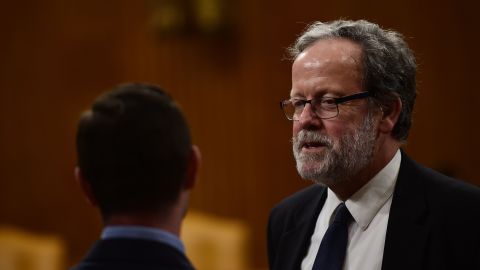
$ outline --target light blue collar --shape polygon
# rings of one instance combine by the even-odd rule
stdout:
[[[143,226],[108,226],[103,229],[101,235],[101,239],[124,238],[131,238],[136,239],[151,240],[160,242],[172,246],[184,254],[184,246],[180,239],[175,235],[167,231],[160,229],[151,227]]]

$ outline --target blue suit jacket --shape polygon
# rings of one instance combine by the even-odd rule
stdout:
[[[480,269],[480,189],[455,179],[450,178],[416,163],[402,153],[402,160],[393,197],[387,228],[382,267],[383,270],[448,269]],[[270,269],[275,270],[282,270],[300,269],[301,261],[306,254],[318,215],[321,210],[326,198],[326,189],[318,185],[311,186],[285,199],[272,210],[268,225],[268,253]]]
[[[81,262],[71,270],[164,270],[193,270],[193,267],[185,255],[173,247],[169,245],[156,241],[152,241],[139,239],[123,238],[116,238],[112,239],[99,240],[92,248]]]

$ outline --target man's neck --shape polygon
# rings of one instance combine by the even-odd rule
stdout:
[[[181,220],[171,213],[167,214],[137,213],[117,213],[109,216],[104,219],[104,226],[142,226],[155,228],[167,231],[177,236],[179,236]]]
[[[167,210],[155,212],[140,212],[118,213],[107,216],[109,217],[104,217],[104,226],[144,226],[161,229],[169,232],[179,237],[182,220],[185,217],[188,204],[189,192],[187,191],[181,191],[178,201]]]

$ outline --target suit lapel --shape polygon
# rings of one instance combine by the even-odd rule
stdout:
[[[408,269],[410,270],[422,268],[430,227],[428,223],[428,212],[425,194],[426,190],[421,176],[422,174],[410,159],[402,152],[402,160],[392,202],[387,229],[383,259],[382,270],[401,269]]]
[[[278,254],[276,258],[275,269],[286,269],[284,270],[300,269],[301,262],[306,253],[316,222],[319,213],[325,201],[327,194],[326,189],[319,187],[319,192],[310,200],[308,200],[298,208],[292,217],[289,228],[283,236],[279,243]]]

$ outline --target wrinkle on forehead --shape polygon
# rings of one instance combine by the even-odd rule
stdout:
[[[358,58],[357,60],[353,55],[343,55],[341,59],[339,60],[342,62],[346,64],[351,64],[357,66],[361,63],[360,62]]]
[[[311,59],[313,60],[309,62],[305,62],[303,66],[305,67],[303,68],[317,68],[321,66],[321,64],[319,60],[317,59]]]
[[[330,54],[327,58],[323,53],[321,58],[314,52],[307,51],[303,53],[294,61],[301,64],[303,68],[308,69],[313,69],[322,68],[334,62],[339,63],[346,66],[350,66],[359,67],[360,59],[356,59],[360,57],[360,53],[354,53],[350,50],[346,50],[345,48],[335,48],[335,54]]]
[[[320,40],[316,42],[326,43],[330,43],[330,46],[315,46],[315,43],[297,56],[294,62],[300,63],[304,69],[311,69],[322,68],[334,62],[340,63],[347,66],[352,65],[358,67],[360,62],[360,58],[362,54],[362,50],[360,45],[346,39],[340,38],[334,38],[330,39]],[[350,46],[354,43],[354,47]],[[356,47],[356,50],[351,50]],[[319,55],[323,56],[320,59]],[[327,54],[330,57],[326,57]]]

